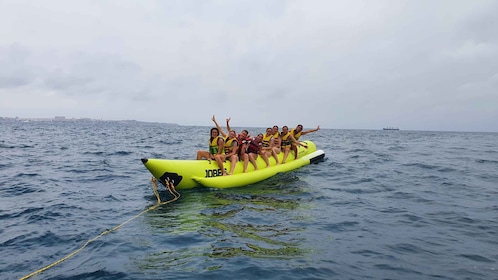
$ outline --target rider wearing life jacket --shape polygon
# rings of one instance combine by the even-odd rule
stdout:
[[[214,156],[214,155],[218,154],[219,149],[219,145],[218,142],[221,138],[222,141],[224,139],[219,136],[215,136],[217,137],[211,137],[210,141],[209,142],[209,153]]]
[[[224,147],[225,155],[225,159],[229,159],[231,163],[231,168],[229,173],[227,174],[229,175],[233,174],[235,167],[236,164],[238,160],[238,142],[236,138],[236,132],[233,130],[231,130],[228,135],[228,136],[225,141]],[[225,172],[223,175],[227,175]]]
[[[197,152],[197,160],[199,160],[203,158],[210,160],[215,159],[215,156],[223,153],[223,148],[224,142],[223,138],[219,136],[219,130],[216,128],[212,128],[210,131],[210,138],[208,142],[208,150],[206,151],[201,150]]]
[[[317,128],[312,130],[303,131],[303,126],[300,124],[298,124],[295,129],[292,129],[291,132],[291,137],[298,142],[300,137],[309,133],[318,131],[320,128],[320,126],[317,126]],[[293,143],[290,148],[294,151],[295,157],[296,160],[298,157],[298,152],[297,145]],[[307,148],[307,145],[305,145],[299,142],[299,145],[304,147]]]
[[[248,143],[251,139],[247,130],[242,130],[240,134],[237,135],[237,139],[239,147],[238,150],[239,159],[243,159],[244,155],[246,154],[247,146]]]
[[[247,148],[246,155],[247,157],[244,158],[244,170],[247,170],[248,161],[250,161],[254,167],[254,170],[258,170],[258,167],[256,161],[259,154],[261,154],[262,157],[266,164],[266,168],[270,166],[267,153],[262,151],[262,146],[263,134],[260,133],[255,137],[250,140],[247,144]]]
[[[238,143],[236,138],[227,138],[225,139],[224,148],[224,152],[227,157],[233,150],[234,148],[234,146],[238,146]]]
[[[247,148],[246,152],[249,153],[259,154],[260,150],[261,150],[262,144],[263,134],[260,133],[254,138],[250,140],[247,144]]]
[[[273,136],[270,146],[271,152],[276,162],[276,164],[279,164],[278,155],[281,151],[281,140],[282,142],[281,136],[278,130],[278,126],[276,125],[274,125],[272,130]]]
[[[264,152],[266,154],[264,155],[268,157],[272,154],[275,159],[277,164],[278,164],[278,159],[276,151],[278,144],[278,149],[280,149],[279,144],[280,146],[280,138],[281,137],[277,136],[279,138],[274,138],[275,135],[279,135],[278,132],[276,134],[272,128],[266,128],[266,133],[263,137],[262,142],[262,147],[261,154],[262,156]]]
[[[305,146],[306,145],[302,144],[295,139],[293,134],[293,130],[289,131],[287,126],[283,126],[281,134],[282,142],[281,144],[282,150],[284,154],[282,162],[284,164],[293,145],[296,145],[296,151],[297,149],[297,145]],[[298,135],[299,139],[300,135]]]
[[[237,135],[238,149],[237,153],[239,157],[239,160],[244,162],[243,167],[243,173],[247,172],[247,168],[249,159],[249,157],[247,153],[247,149],[248,145],[251,140],[249,133],[247,130],[243,130]]]
[[[262,144],[263,150],[269,150],[272,138],[273,138],[272,128],[268,128],[266,129],[266,133],[263,137],[262,140]]]
[[[282,128],[281,137],[282,141],[281,142],[281,148],[283,149],[287,148],[290,149],[292,143],[291,132],[289,131],[287,126],[283,126]]]
[[[279,127],[276,125],[275,124],[272,128],[273,137],[276,138],[278,138],[280,134],[279,131]]]
[[[223,138],[219,136],[219,130],[216,128],[212,128],[210,132],[210,138],[208,142],[208,151],[201,150],[197,152],[197,160],[200,160],[204,158],[208,160],[216,160],[219,168],[225,173],[225,170],[223,165],[224,161],[224,142]]]
[[[296,128],[292,128],[290,132],[293,135],[294,139],[298,141],[299,139],[302,135],[302,125],[298,125]]]
[[[237,152],[239,156],[239,159],[243,159],[245,152],[246,148],[245,141],[246,143],[250,139],[249,134],[247,130],[242,130],[240,134],[238,134],[236,138],[238,143],[238,148]],[[217,122],[214,115],[213,114],[212,120],[215,124],[218,129],[223,136],[226,142],[226,139],[227,141],[229,135],[223,131],[223,130]],[[228,132],[229,132],[233,129],[230,128],[229,120],[230,122],[231,118],[227,118],[226,120],[226,124]]]

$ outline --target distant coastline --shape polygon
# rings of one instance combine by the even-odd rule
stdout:
[[[158,122],[151,122],[132,120],[106,120],[102,119],[82,118],[67,118],[64,116],[55,116],[51,118],[38,118],[6,117],[0,117],[0,122],[107,122],[130,123],[160,123]],[[169,125],[178,126],[178,124],[172,123],[163,123]]]

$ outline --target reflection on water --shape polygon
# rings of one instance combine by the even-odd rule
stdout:
[[[300,233],[306,230],[306,226],[300,225],[306,215],[300,211],[309,208],[308,201],[303,201],[303,197],[307,197],[307,186],[290,173],[249,187],[229,189],[204,189],[184,190],[179,201],[164,206],[145,216],[145,222],[156,234],[157,239],[153,240],[155,248],[151,248],[150,253],[136,264],[141,269],[150,269],[174,267],[178,270],[191,271],[193,263],[197,263],[207,271],[216,270],[224,266],[227,261],[243,258],[247,261],[270,258],[284,260],[306,255],[309,250],[302,248]],[[161,195],[167,195],[164,191]]]

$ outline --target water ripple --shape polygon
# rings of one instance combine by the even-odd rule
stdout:
[[[495,279],[498,259],[498,207],[496,203],[498,178],[496,134],[400,131],[336,130],[323,129],[308,136],[326,153],[326,160],[245,188],[181,190],[181,199],[141,215],[118,230],[92,243],[79,254],[40,275],[40,279],[212,279],[225,278],[260,279]],[[196,150],[205,148],[210,127],[189,127],[161,124],[106,122],[0,123],[2,127],[0,177],[0,255],[5,256],[0,262],[0,279],[17,279],[65,256],[104,231],[117,226],[152,206],[157,201],[150,188],[150,175],[140,162],[139,158],[193,159]],[[172,197],[162,188],[161,197],[166,200]],[[252,134],[265,129],[249,128]]]

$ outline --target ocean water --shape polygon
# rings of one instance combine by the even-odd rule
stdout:
[[[324,129],[302,137],[313,141],[326,153],[325,160],[247,187],[228,189],[204,189],[181,190],[177,201],[146,211],[158,203],[151,189],[150,174],[141,163],[140,158],[194,159],[197,149],[205,149],[210,127],[191,127],[152,123],[92,122],[71,122],[0,122],[0,279],[19,279],[48,266],[88,244],[73,256],[35,275],[29,279],[370,279],[498,279],[498,133],[353,130]],[[163,202],[173,197],[160,186]],[[122,227],[95,239],[104,232],[123,223]],[[264,128],[249,128],[252,135]]]

